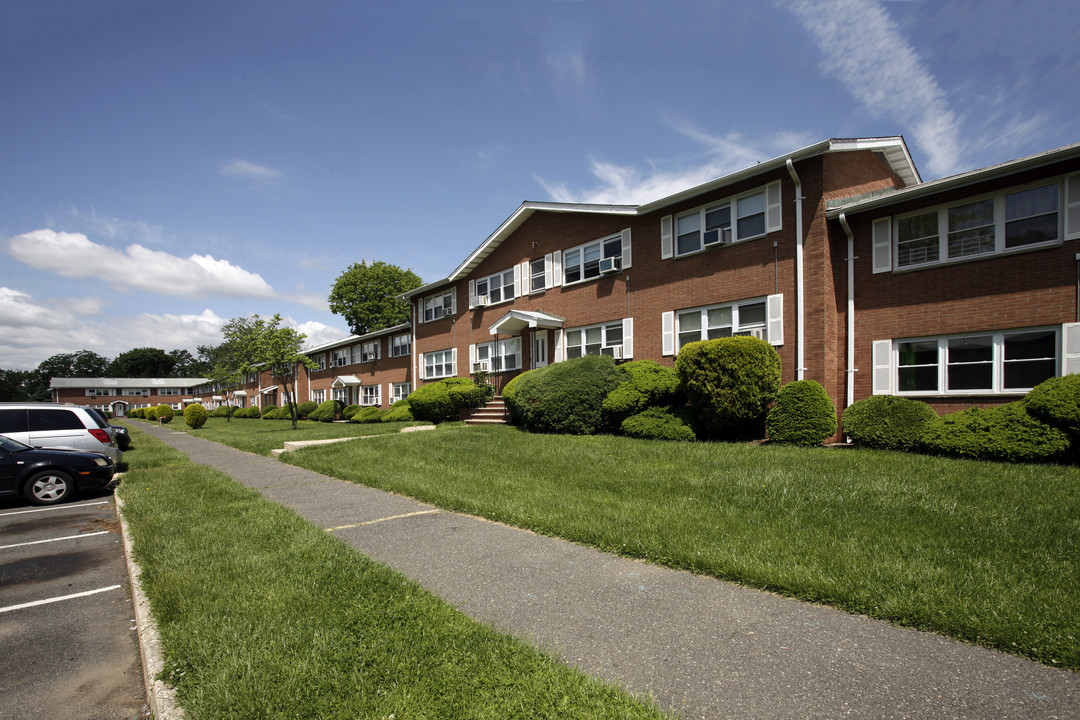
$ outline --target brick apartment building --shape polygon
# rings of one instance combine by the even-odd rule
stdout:
[[[93,407],[120,417],[125,416],[130,410],[165,404],[181,411],[184,404],[194,400],[196,390],[208,381],[204,378],[52,378],[50,384],[53,401]]]

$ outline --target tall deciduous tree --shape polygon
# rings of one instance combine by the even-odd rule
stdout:
[[[50,388],[52,378],[92,378],[107,377],[106,371],[110,363],[109,359],[88,350],[81,350],[73,353],[57,354],[41,362],[26,380],[25,391],[28,399],[34,401],[48,401],[52,399]]]
[[[130,350],[120,354],[110,364],[106,371],[108,377],[123,378],[159,378],[172,376],[175,359],[160,348],[142,347]]]
[[[366,261],[353,264],[337,278],[329,296],[329,306],[332,312],[345,318],[354,334],[361,335],[409,321],[409,307],[407,302],[398,298],[399,295],[420,286],[423,282],[414,272],[380,261],[367,265]]]
[[[280,315],[276,314],[269,321],[257,315],[231,320],[223,329],[225,341],[234,345],[241,361],[240,372],[254,372],[269,371],[276,383],[282,386],[286,405],[290,410],[292,428],[296,430],[298,417],[295,399],[295,386],[300,366],[314,368],[318,366],[300,351],[306,335],[292,328],[282,327]]]

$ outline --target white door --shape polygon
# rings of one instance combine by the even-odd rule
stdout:
[[[531,368],[534,369],[544,367],[548,364],[547,360],[548,356],[548,330],[534,330],[531,337]]]

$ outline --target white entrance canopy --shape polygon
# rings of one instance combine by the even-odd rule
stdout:
[[[513,336],[520,335],[525,328],[535,329],[558,329],[563,327],[564,319],[560,317],[539,311],[529,311],[511,310],[489,327],[490,335],[508,334]]]
[[[358,386],[362,384],[360,379],[353,375],[336,376],[332,383],[332,388],[338,388]]]

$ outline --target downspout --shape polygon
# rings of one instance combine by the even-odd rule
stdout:
[[[796,296],[796,380],[804,380],[805,362],[804,346],[805,342],[803,256],[804,248],[803,225],[803,199],[801,181],[794,168],[793,161],[789,157],[786,161],[787,169],[795,185],[796,217],[796,249],[795,260]]]
[[[855,278],[854,259],[854,240],[853,233],[846,219],[845,213],[841,212],[838,219],[847,237],[847,311],[846,315],[847,341],[846,376],[845,374],[846,388],[845,408],[851,405],[854,401],[854,373],[858,371],[854,366],[855,341],[854,334],[855,325],[854,288]]]

